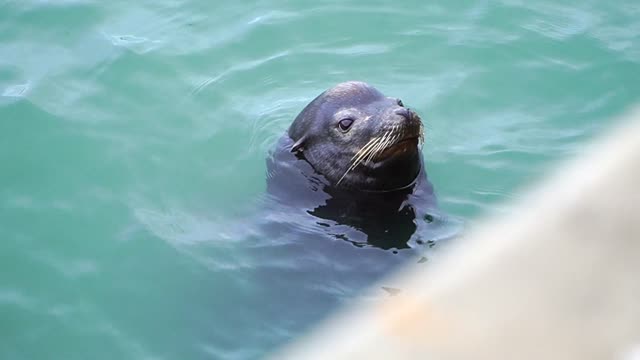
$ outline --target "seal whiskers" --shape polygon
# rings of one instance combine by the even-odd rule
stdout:
[[[390,135],[392,132],[392,130],[385,132],[378,144],[374,147],[369,156],[367,157],[366,162],[370,161],[379,153],[380,149],[381,149],[385,147]]]
[[[375,144],[379,139],[378,137],[374,137],[354,155],[351,159],[352,163],[356,158],[358,158],[365,153],[366,153],[369,151],[369,147],[373,147]]]
[[[386,131],[382,136],[373,138],[362,147],[352,158],[352,163],[336,184],[339,184],[343,181],[347,174],[363,163],[368,163],[385,150],[395,144],[397,140],[401,139],[404,132],[398,125],[394,125],[391,129]]]
[[[382,139],[378,137],[374,137],[364,146],[352,157],[352,163],[342,176],[338,181],[337,184],[340,184],[345,177],[348,173],[359,165],[362,161],[376,146]]]
[[[400,126],[394,125],[391,130],[390,130],[385,133],[384,140],[377,146],[373,152],[366,161],[370,161],[373,159],[385,150],[395,143],[395,142],[399,137],[400,134],[396,133]]]

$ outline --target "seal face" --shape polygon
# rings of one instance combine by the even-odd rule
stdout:
[[[384,249],[409,247],[408,242],[413,238],[417,244],[422,243],[420,228],[432,221],[435,209],[435,197],[424,168],[420,146],[423,141],[423,128],[421,119],[415,112],[405,107],[400,99],[387,97],[367,83],[351,81],[339,84],[321,94],[309,103],[294,120],[287,132],[281,138],[267,161],[268,174],[267,189],[272,198],[276,200],[279,212],[298,211],[302,208],[315,224],[323,226],[331,236],[345,240],[359,246],[366,243]]]
[[[405,107],[400,99],[387,97],[371,86],[362,82],[345,82],[326,91],[313,100],[296,118],[289,129],[288,135],[294,142],[291,150],[305,159],[335,187],[374,191],[387,191],[408,186],[416,179],[422,166],[419,145],[423,138],[423,127],[419,116],[413,111]]]

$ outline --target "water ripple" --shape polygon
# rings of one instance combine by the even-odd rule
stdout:
[[[566,40],[572,37],[583,34],[587,32],[601,21],[597,12],[590,8],[569,6],[553,3],[539,3],[534,4],[518,1],[505,1],[509,6],[523,7],[531,11],[532,16],[521,26],[526,29],[556,40]]]
[[[119,47],[123,47],[132,51],[138,54],[144,54],[154,50],[160,47],[163,41],[159,40],[154,40],[143,37],[139,37],[134,35],[111,35],[103,32],[103,36],[111,42],[115,46]]]
[[[18,307],[25,310],[30,310],[34,308],[37,300],[25,294],[19,289],[13,289],[4,287],[0,289],[0,305],[5,306],[13,306]]]
[[[228,76],[232,76],[234,73],[251,70],[255,69],[274,60],[276,60],[285,56],[290,52],[284,51],[259,59],[242,62],[230,68],[215,76],[205,79],[198,84],[192,91],[192,96],[199,93],[212,84]]]
[[[23,97],[26,95],[30,88],[30,84],[28,83],[24,83],[26,84],[20,84],[8,86],[2,93],[2,96],[7,97]]]

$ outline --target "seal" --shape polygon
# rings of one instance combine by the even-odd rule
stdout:
[[[427,180],[421,149],[424,139],[424,127],[417,113],[404,105],[400,99],[386,96],[369,84],[356,81],[348,81],[326,90],[309,103],[298,115],[278,143],[268,162],[268,192],[282,203],[306,208],[308,213],[319,219],[331,220],[332,223],[317,221],[321,226],[348,225],[351,229],[365,234],[365,242],[384,248],[404,248],[417,229],[416,218],[429,218],[428,212],[435,208],[435,197],[432,186]],[[346,240],[358,238],[357,234],[343,232],[342,237]]]

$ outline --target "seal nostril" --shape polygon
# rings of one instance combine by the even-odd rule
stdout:
[[[404,117],[405,119],[410,120],[412,119],[412,114],[410,110],[411,109],[405,108],[395,109],[395,114],[399,115]]]

